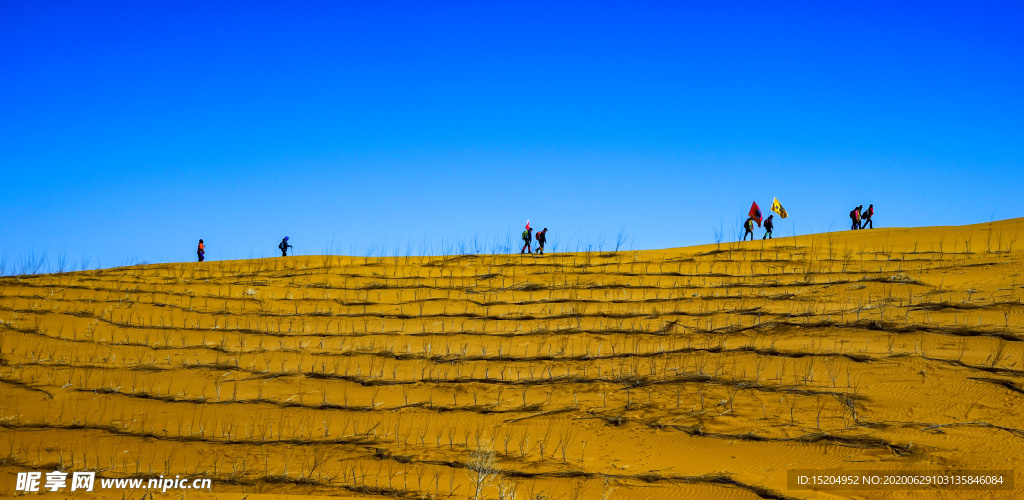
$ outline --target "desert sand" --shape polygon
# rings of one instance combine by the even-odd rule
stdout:
[[[288,498],[292,495],[329,495],[337,497],[476,498],[500,499],[811,498],[1012,498],[1012,491],[867,490],[825,491],[789,489],[788,469],[1019,470],[1024,449],[1024,354],[1024,218],[969,226],[851,231],[653,251],[375,258],[322,256],[149,265],[62,274],[0,278],[0,495],[13,496],[17,471],[97,471],[101,477],[208,476],[212,492],[171,491],[156,498]],[[83,498],[142,498],[144,490],[71,494],[65,490],[52,496]]]

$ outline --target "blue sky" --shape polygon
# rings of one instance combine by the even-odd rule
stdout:
[[[8,263],[34,254],[109,267],[135,261],[162,262],[193,260],[197,239],[206,239],[209,260],[275,255],[277,242],[287,234],[300,254],[440,251],[443,243],[478,237],[485,252],[532,218],[563,250],[603,240],[607,249],[624,227],[631,248],[663,248],[712,242],[717,225],[733,236],[752,199],[766,209],[777,196],[792,215],[775,230],[784,235],[845,229],[853,205],[875,203],[880,227],[964,224],[1021,216],[1018,198],[1024,186],[1024,8],[1017,2],[958,3],[568,2],[366,3],[324,2],[0,2],[0,168],[5,186],[0,218]]]

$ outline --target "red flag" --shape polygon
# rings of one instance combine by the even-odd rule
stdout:
[[[761,211],[755,200],[755,202],[753,202],[749,213],[748,214],[752,219],[756,221],[759,227],[761,227],[762,219],[762,215]]]
[[[525,229],[528,230],[530,230],[530,227],[529,218],[526,223]]]

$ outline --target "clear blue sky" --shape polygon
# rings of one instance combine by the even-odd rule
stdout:
[[[43,252],[110,267],[132,261],[162,262],[192,260],[198,238],[206,239],[209,260],[275,255],[277,242],[287,234],[300,254],[337,253],[362,255],[373,248],[413,253],[477,235],[485,250],[511,232],[515,239],[527,218],[549,231],[561,251],[604,238],[607,249],[624,226],[632,248],[661,248],[712,242],[719,223],[731,237],[753,199],[766,210],[776,195],[792,215],[775,231],[784,235],[845,229],[853,205],[875,203],[878,226],[965,224],[1021,216],[1024,156],[1024,12],[1021,2],[808,3],[720,2],[469,2],[468,3],[0,1],[0,169],[5,187],[0,216],[7,262]]]

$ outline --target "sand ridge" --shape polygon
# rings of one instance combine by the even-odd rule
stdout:
[[[15,471],[95,470],[108,477],[198,476],[212,477],[216,494],[389,496],[405,498],[474,498],[482,459],[492,460],[496,474],[482,478],[485,498],[649,498],[933,498],[936,491],[821,492],[786,489],[788,469],[1016,469],[1024,448],[1024,422],[1017,408],[1024,393],[1023,218],[970,226],[852,231],[654,251],[376,258],[321,256],[139,266],[64,274],[0,278],[0,494],[12,496]],[[990,498],[1013,492],[960,492],[958,498]]]

